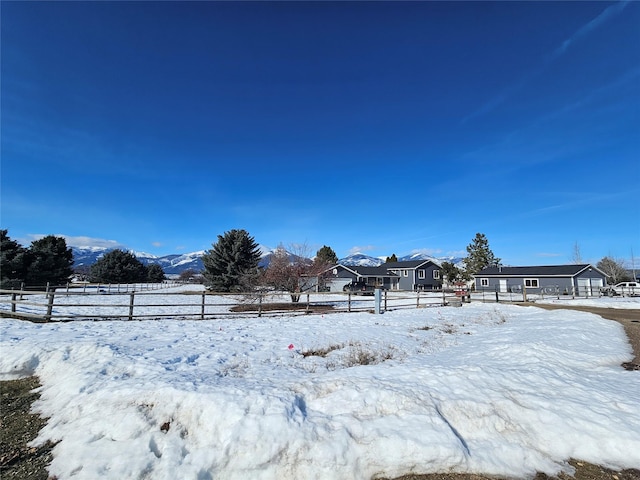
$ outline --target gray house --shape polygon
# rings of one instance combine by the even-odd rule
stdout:
[[[386,289],[397,289],[398,279],[396,275],[390,272],[383,266],[374,267],[368,266],[347,266],[339,264],[325,271],[321,276],[320,285],[320,289],[333,292],[342,292],[345,285],[354,282],[363,282],[369,285]]]
[[[508,267],[489,267],[482,270],[475,275],[475,288],[480,291],[484,290],[501,292],[518,291],[525,289],[529,293],[556,292],[560,294],[573,294],[581,296],[590,296],[599,293],[601,287],[606,286],[606,274],[590,264],[575,264],[573,265],[532,266]]]
[[[405,290],[432,290],[441,288],[442,284],[439,265],[430,260],[416,260],[412,261],[392,262],[385,263],[381,266],[398,276],[398,286],[394,289]]]

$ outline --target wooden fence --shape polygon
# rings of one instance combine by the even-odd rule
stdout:
[[[94,286],[87,290],[82,285],[69,288],[65,287],[41,291],[23,290],[0,290],[0,316],[26,319],[39,322],[83,320],[136,320],[169,318],[202,320],[235,316],[298,315],[340,312],[374,312],[376,308],[374,296],[365,296],[348,293],[318,293],[312,292],[300,294],[298,302],[292,302],[290,294],[281,292],[224,294],[199,291],[163,292],[152,289],[135,289],[131,286],[106,287]],[[450,305],[460,306],[462,302],[459,297],[437,293],[382,291],[379,312],[408,308],[423,308]]]
[[[526,302],[549,299],[568,300],[595,298],[606,296],[601,287],[572,287],[548,286],[535,288],[518,285],[510,287],[504,291],[499,291],[494,288],[490,289],[475,289],[473,296],[474,300],[480,300],[484,302]]]

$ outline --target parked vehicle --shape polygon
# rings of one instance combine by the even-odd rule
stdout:
[[[612,296],[620,295],[625,296],[640,296],[640,283],[636,282],[622,282],[612,286],[603,287],[602,292],[607,295]]]
[[[344,286],[343,289],[344,292],[348,292],[353,294],[366,295],[373,295],[376,287],[373,285],[368,284],[364,282],[353,282]]]

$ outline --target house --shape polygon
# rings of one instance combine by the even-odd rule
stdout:
[[[344,287],[351,282],[361,282],[388,290],[433,290],[441,287],[440,266],[430,260],[417,260],[402,262],[389,262],[376,267],[368,266],[351,266],[339,264],[328,269],[320,275],[321,280],[317,282],[319,290],[335,292],[342,292]]]
[[[344,287],[348,284],[354,282],[361,282],[385,289],[397,289],[398,280],[396,275],[390,272],[383,266],[371,267],[373,266],[348,266],[339,264],[332,267],[321,274],[320,288],[319,289],[332,292],[342,292]]]
[[[431,260],[415,260],[411,261],[387,262],[381,266],[398,276],[398,286],[394,289],[403,290],[432,290],[441,288],[442,284],[440,266]]]
[[[501,292],[519,291],[525,288],[527,292],[536,293],[548,293],[573,294],[581,296],[591,296],[600,292],[600,288],[606,285],[606,275],[599,269],[589,264],[575,264],[571,265],[531,266],[505,267],[488,267],[475,274],[475,290],[485,290]]]

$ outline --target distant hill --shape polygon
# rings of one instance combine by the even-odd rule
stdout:
[[[131,251],[143,264],[148,265],[153,263],[158,264],[162,267],[165,274],[179,274],[188,269],[199,271],[203,270],[204,266],[202,260],[203,251],[181,254],[175,254],[163,256],[155,256],[147,253]],[[110,248],[88,247],[71,247],[74,258],[73,268],[90,267],[105,254],[115,249]]]
[[[379,266],[383,264],[384,260],[376,257],[372,257],[361,253],[356,253],[341,259],[337,262],[346,266]]]
[[[131,251],[144,265],[159,264],[167,275],[178,275],[188,269],[199,272],[205,269],[202,260],[205,250],[182,254],[173,254],[162,256],[156,256],[148,253]],[[71,247],[74,257],[73,268],[88,268],[106,253],[113,250],[112,248],[90,247],[75,247]],[[366,255],[361,253],[355,253],[339,260],[341,264],[349,266],[379,266],[385,263],[383,259]],[[437,258],[426,254],[414,254],[398,258],[399,261],[422,260],[431,260],[438,264],[447,261],[457,264],[463,259],[456,257],[441,257]],[[263,268],[267,267],[275,250],[259,245],[262,257],[258,265]],[[289,254],[292,259],[296,256]]]
[[[382,258],[368,256],[361,253],[356,253],[339,260],[339,263],[346,266],[379,266],[385,262]],[[448,256],[440,257],[436,257],[423,253],[418,253],[399,257],[397,261],[430,260],[439,265],[446,261],[456,264],[460,263],[463,259],[459,257]]]
[[[202,260],[205,250],[182,254],[173,254],[162,256],[157,256],[142,252],[131,251],[144,265],[155,264],[159,264],[167,275],[178,275],[184,271],[189,269],[198,272],[204,270],[204,265]],[[86,269],[92,265],[107,252],[114,250],[113,248],[89,247],[75,247],[71,247],[74,258],[74,269],[85,267]],[[274,250],[268,248],[260,245],[261,257],[259,264],[260,267],[266,267],[269,263]]]

